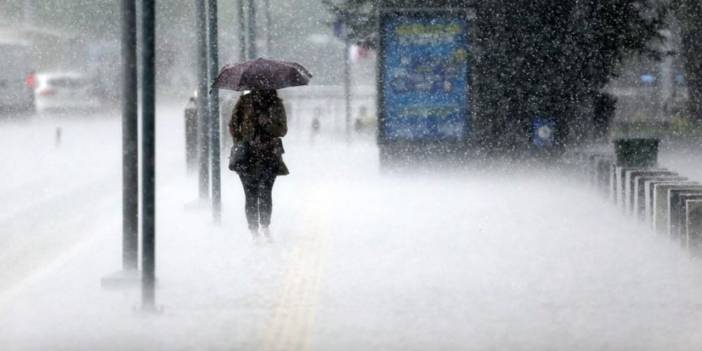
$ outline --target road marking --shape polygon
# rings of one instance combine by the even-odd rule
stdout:
[[[313,208],[307,208],[304,228],[310,230],[309,234],[301,238],[302,242],[293,249],[288,270],[284,278],[282,291],[271,320],[264,331],[263,350],[267,351],[292,350],[304,351],[310,348],[312,333],[315,324],[321,283],[327,258],[329,231],[327,223],[329,216],[321,212],[329,211],[329,207],[322,202],[314,200],[324,200],[321,195],[315,196],[305,203],[317,205]]]
[[[97,235],[93,235],[85,238],[73,245],[45,266],[32,272],[27,276],[18,282],[14,284],[7,290],[0,292],[0,310],[7,308],[12,300],[16,298],[28,289],[34,286],[57,272],[69,262],[87,250],[88,247],[92,247],[101,238]]]

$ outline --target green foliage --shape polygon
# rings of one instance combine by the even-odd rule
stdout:
[[[688,103],[688,111],[692,117],[698,124],[702,124],[702,3],[698,0],[675,0],[673,3],[674,12],[680,24],[681,30],[681,55],[684,63],[685,75],[687,81],[689,98]]]
[[[494,0],[480,2],[477,8],[477,35],[482,56],[475,65],[480,78],[477,82],[480,93],[479,99],[490,116],[499,123],[489,124],[486,139],[510,147],[519,142],[519,135],[528,134],[531,117],[537,115],[553,116],[560,122],[557,137],[561,143],[579,139],[592,124],[591,116],[578,113],[585,107],[592,104],[593,100],[616,73],[617,66],[630,54],[645,54],[657,58],[661,55],[656,48],[656,42],[662,39],[659,32],[663,25],[665,9],[650,2],[627,0],[594,1],[560,0]]]

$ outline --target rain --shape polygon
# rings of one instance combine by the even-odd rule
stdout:
[[[698,350],[702,339],[702,104],[702,6],[698,0],[118,0],[6,0],[0,3],[0,204],[0,350]]]

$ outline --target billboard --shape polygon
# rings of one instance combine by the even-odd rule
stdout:
[[[469,30],[467,17],[464,12],[427,11],[429,12],[394,12],[382,13],[380,18],[381,48],[379,73],[380,77],[380,139],[388,141],[452,141],[463,140],[468,135],[470,127],[470,103]]]

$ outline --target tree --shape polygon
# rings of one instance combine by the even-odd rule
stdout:
[[[680,24],[681,36],[681,44],[680,53],[683,61],[688,90],[688,112],[692,120],[702,125],[702,4],[697,0],[676,0],[673,4],[675,10],[675,14]]]
[[[477,34],[484,58],[476,63],[476,70],[480,72],[483,83],[480,100],[489,107],[499,105],[502,110],[487,116],[498,121],[498,125],[493,125],[488,140],[503,148],[522,147],[525,141],[523,136],[529,134],[531,118],[537,115],[554,117],[557,121],[557,141],[561,145],[582,140],[592,123],[590,111],[595,98],[615,74],[617,66],[630,54],[643,54],[659,57],[655,42],[661,38],[659,31],[662,27],[665,8],[650,2],[623,0],[601,1],[545,0],[534,1],[524,0],[509,1],[494,0],[490,2],[480,2],[477,8]]]
[[[655,43],[662,38],[659,34],[667,8],[652,1],[638,0],[483,0],[472,3],[476,14],[474,26],[474,99],[477,134],[487,148],[505,151],[521,149],[528,143],[532,119],[536,116],[554,117],[557,121],[557,141],[562,145],[580,140],[593,118],[582,110],[591,109],[593,102],[610,79],[616,75],[616,68],[623,59],[632,54],[659,56]],[[342,19],[350,17],[351,35],[358,40],[372,41],[375,25],[374,14],[376,1],[367,0],[348,0],[327,5]],[[354,16],[343,16],[350,11]]]

